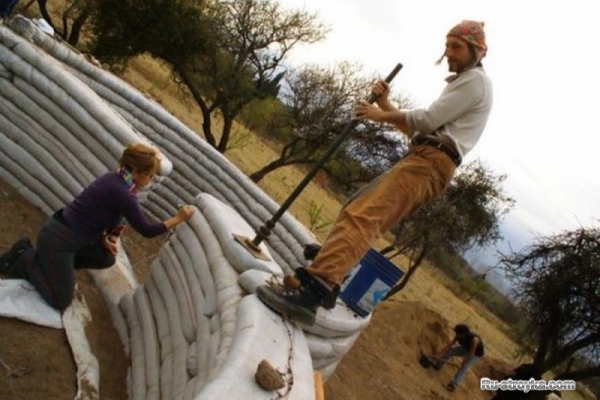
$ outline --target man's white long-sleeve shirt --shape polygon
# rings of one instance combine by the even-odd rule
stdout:
[[[447,78],[448,85],[444,89],[439,98],[426,109],[419,109],[408,111],[406,116],[408,128],[416,135],[423,134],[439,136],[451,140],[463,158],[475,145],[481,136],[485,127],[492,107],[493,97],[491,82],[482,67],[476,67],[459,74],[453,75]]]

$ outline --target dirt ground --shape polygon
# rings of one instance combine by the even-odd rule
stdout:
[[[74,399],[76,394],[76,368],[64,330],[47,328],[9,318],[0,318],[0,399]],[[100,367],[101,399],[127,399],[126,384],[126,374],[129,362],[123,350],[100,291],[86,271],[77,271],[77,284],[90,310],[93,320],[91,327],[86,333],[92,350],[97,357]],[[41,211],[30,204],[11,187],[2,182],[0,186],[0,247],[3,252],[18,238],[27,236],[34,240],[45,217]]]
[[[378,399],[382,400],[467,398],[472,399],[489,399],[491,395],[478,390],[479,378],[485,376],[492,378],[509,369],[503,362],[484,358],[468,375],[462,386],[454,393],[448,393],[443,386],[451,377],[455,370],[454,366],[447,366],[440,372],[420,367],[417,361],[422,349],[429,351],[434,348],[440,348],[449,337],[450,326],[444,318],[419,303],[393,300],[382,305],[376,312],[371,323],[325,385],[325,395],[328,400]],[[76,369],[64,331],[43,327],[9,318],[0,318],[0,399],[73,399],[76,394]],[[129,362],[111,321],[101,293],[87,271],[77,271],[77,283],[92,314],[93,321],[87,332],[92,350],[98,359],[100,367],[100,398],[111,400],[128,399],[126,378]],[[0,249],[4,250],[20,237],[25,235],[34,238],[45,217],[42,212],[31,205],[6,183],[0,181]],[[152,255],[161,240],[143,241],[130,234],[124,238],[132,263],[141,277],[147,269],[147,254]]]

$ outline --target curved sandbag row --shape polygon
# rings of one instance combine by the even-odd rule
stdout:
[[[92,149],[103,162],[108,165],[114,160],[115,154],[120,155],[124,144],[147,139],[139,136],[123,118],[110,107],[99,104],[105,102],[84,83],[66,71],[62,64],[3,25],[0,25],[0,57],[5,67],[12,72],[14,76],[20,78],[36,87],[55,104],[73,119],[82,129],[82,136],[88,136],[86,146]],[[161,165],[161,174],[167,174],[170,170],[169,160],[165,160]],[[110,131],[110,135],[105,134]]]
[[[274,394],[259,387],[254,381],[253,374],[259,362],[265,358],[282,371],[289,371],[291,383],[285,389],[290,399],[307,399],[314,398],[311,358],[302,331],[278,317],[253,296],[247,296],[238,283],[239,274],[229,262],[225,253],[232,251],[222,247],[222,243],[215,233],[223,230],[209,215],[217,211],[235,216],[235,210],[218,207],[228,207],[208,195],[201,195],[194,204],[199,208],[192,218],[178,228],[161,250],[158,259],[154,261],[147,281],[132,294],[123,297],[120,304],[130,327],[131,353],[131,399],[159,398],[180,399],[246,398],[271,399]],[[235,221],[242,230],[252,229],[248,225]],[[271,264],[266,270],[276,270],[278,266]]]
[[[62,62],[70,66],[75,74],[99,95],[114,106],[125,118],[149,138],[160,146],[170,158],[175,159],[175,153],[186,153],[196,162],[188,164],[193,170],[194,179],[208,179],[207,176],[214,175],[217,179],[211,183],[211,188],[203,188],[207,192],[216,195],[226,194],[226,200],[256,229],[269,219],[279,206],[225,158],[206,143],[198,139],[197,135],[156,103],[148,99],[138,91],[114,76],[93,64],[81,54],[51,38],[28,20],[22,18],[10,24]],[[282,261],[294,268],[306,263],[302,255],[303,244],[314,240],[311,234],[290,215],[286,214],[282,217],[268,241]]]
[[[201,213],[197,213],[189,222],[179,228],[175,234],[162,248],[158,259],[153,263],[148,280],[136,293],[147,293],[153,311],[138,311],[138,315],[153,314],[160,332],[157,336],[151,328],[147,334],[142,334],[144,345],[131,344],[132,360],[145,359],[139,352],[158,347],[161,355],[160,374],[162,396],[166,398],[191,398],[201,391],[206,380],[217,373],[229,348],[235,327],[235,308],[242,295],[235,282],[235,275],[226,263],[218,244]],[[148,371],[132,362],[133,393],[139,393],[140,387],[150,389],[152,385],[144,385]],[[146,363],[145,368],[157,369],[150,363]],[[156,336],[160,339],[160,343],[151,344]],[[129,300],[124,298],[124,311]],[[141,392],[140,399],[149,394]],[[129,310],[128,319],[134,314]],[[132,337],[132,341],[139,339]]]
[[[198,351],[197,343],[210,343],[211,339],[206,330],[197,328],[209,325],[209,316],[195,311],[203,309],[204,300],[196,293],[192,295],[192,288],[200,287],[199,279],[187,276],[182,280],[187,263],[178,261],[185,258],[184,253],[175,252],[173,244],[169,242],[162,248],[158,258],[154,261],[148,279],[133,292],[122,297],[119,305],[125,317],[129,331],[129,347],[131,361],[130,378],[130,399],[151,399],[155,398],[186,399],[192,398],[196,384],[199,368],[195,368],[194,374],[188,373],[187,360],[191,353]],[[210,359],[206,352],[201,359],[205,362]],[[196,252],[197,260],[203,259]],[[194,377],[191,382],[188,376]]]
[[[3,168],[10,174],[25,184],[37,194],[35,204],[41,207],[46,213],[59,208],[67,202],[71,200],[73,195],[81,190],[83,186],[74,179],[68,171],[74,166],[69,162],[73,159],[64,157],[65,151],[58,146],[49,147],[47,142],[52,140],[36,119],[36,108],[19,99],[28,97],[13,84],[17,77],[8,80],[3,77],[0,81],[0,124],[3,128],[0,132],[0,145],[3,151],[1,155]],[[20,70],[24,74],[33,74],[33,68],[0,43],[0,60],[8,71]]]
[[[206,218],[229,261],[239,274],[238,283],[247,293],[255,293],[256,287],[270,282],[274,280],[281,282],[281,272],[276,264],[270,262],[257,259],[232,237],[231,231],[243,235],[251,234],[251,227],[229,206],[220,202],[209,194],[200,194],[195,203]],[[335,307],[329,311],[319,307],[314,326],[300,326],[311,340],[307,341],[314,369],[318,369],[326,380],[336,368],[326,368],[333,364],[337,364],[350,349],[360,333],[370,322],[370,317],[364,318],[358,316],[339,299]]]
[[[77,126],[69,126],[71,132],[77,129],[85,139],[86,145],[105,165],[115,161],[113,154],[118,154],[123,148],[122,144],[117,142],[115,138],[118,129],[112,130],[115,126],[111,126],[110,135],[103,133],[109,130],[102,124],[111,118],[106,117],[106,110],[111,110],[107,107],[100,107],[92,100],[101,101],[93,92],[79,81],[72,78],[71,74],[66,73],[59,63],[50,59],[33,46],[14,34],[7,28],[0,26],[1,33],[0,58],[2,62],[15,76],[29,83],[39,89],[40,94],[58,107],[60,114],[73,121]],[[90,115],[91,109],[100,114],[98,119]],[[121,118],[113,112],[113,119]]]
[[[4,72],[0,80],[0,123],[3,127],[0,139],[3,150],[3,168],[22,182],[29,182],[28,187],[37,193],[36,203],[48,213],[59,208],[66,203],[96,176],[115,167],[124,145],[137,141],[149,141],[135,130],[92,91],[65,71],[60,65],[0,24],[0,58]],[[163,157],[163,168],[167,173],[171,166],[169,160]]]
[[[0,88],[0,116],[3,120],[2,124],[5,128],[2,133],[13,142],[18,142],[28,153],[37,154],[47,167],[49,172],[63,183],[70,192],[78,192],[96,175],[100,174],[104,167],[95,157],[84,161],[73,157],[71,153],[80,154],[88,152],[80,141],[66,130],[63,126],[58,124],[53,116],[59,113],[49,113],[30,99],[37,97],[27,93],[23,97],[23,92],[9,81],[2,81]],[[21,87],[28,86],[26,82],[16,78]],[[60,159],[60,164],[55,161],[56,157]],[[38,121],[44,121],[43,127]],[[37,96],[38,100],[44,96]]]
[[[265,283],[275,278],[282,278],[275,265],[255,258],[243,247],[232,238],[231,231],[244,235],[251,233],[251,228],[228,206],[220,202],[208,194],[201,194],[195,203],[208,220],[230,262],[241,275],[238,282],[247,292],[254,293],[257,286]],[[319,309],[317,315],[315,325],[308,327],[303,327],[307,336],[312,339],[308,344],[315,369],[321,370],[333,363],[337,363],[351,348],[359,334],[370,323],[370,317],[364,318],[358,316],[339,299],[335,308],[331,310]],[[326,380],[329,376],[326,372],[321,371]]]
[[[253,374],[261,359],[266,359],[281,372],[287,372],[289,379],[277,397],[287,392],[286,398],[314,398],[312,361],[302,331],[272,312],[253,295],[248,296],[239,283],[240,274],[244,271],[260,271],[271,275],[282,276],[282,269],[272,261],[257,260],[231,236],[231,231],[248,236],[252,231],[250,225],[230,206],[221,202],[209,194],[200,194],[194,203],[205,218],[205,223],[195,227],[213,236],[221,250],[214,256],[222,254],[230,268],[222,268],[220,279],[215,273],[215,287],[224,291],[219,298],[219,309],[233,308],[234,302],[237,313],[234,336],[228,342],[230,347],[219,371],[210,380],[199,394],[199,399],[225,398],[274,398],[273,394],[260,389],[253,381]],[[235,301],[227,288],[236,288],[235,292],[240,291],[242,298],[241,303]],[[268,255],[269,249],[261,249]]]

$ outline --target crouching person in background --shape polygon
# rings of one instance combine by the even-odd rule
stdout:
[[[173,217],[161,222],[153,223],[148,221],[141,210],[137,197],[137,190],[150,184],[160,165],[160,159],[157,150],[144,144],[131,144],[125,148],[119,161],[119,169],[115,172],[109,172],[98,178],[82,191],[73,201],[57,212],[44,223],[39,232],[35,248],[27,237],[16,242],[9,251],[0,256],[0,272],[15,278],[25,279],[31,282],[46,302],[54,308],[62,311],[70,305],[74,294],[75,280],[74,269],[88,268],[93,269],[102,269],[110,267],[114,264],[117,251],[117,240],[126,222],[141,235],[147,238],[156,237],[190,218],[195,210],[189,205],[181,207]]]
[[[450,391],[454,391],[458,386],[460,382],[464,377],[468,369],[474,365],[484,354],[484,347],[483,343],[478,335],[470,330],[468,326],[463,324],[459,324],[454,327],[455,335],[451,342],[446,345],[440,353],[436,369],[440,370],[450,357],[457,356],[462,357],[462,361],[458,370],[450,382],[445,387]]]

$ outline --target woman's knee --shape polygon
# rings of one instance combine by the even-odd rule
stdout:
[[[73,292],[68,293],[66,292],[59,293],[55,293],[49,296],[42,296],[51,307],[59,311],[63,311],[71,304],[73,297]]]
[[[115,256],[108,253],[105,253],[104,257],[101,257],[97,264],[99,269],[102,269],[111,267],[115,264],[116,260]]]
[[[68,298],[64,297],[66,298],[60,298],[56,300],[55,304],[51,304],[52,307],[62,312],[63,311],[70,305],[72,301],[72,297]]]

